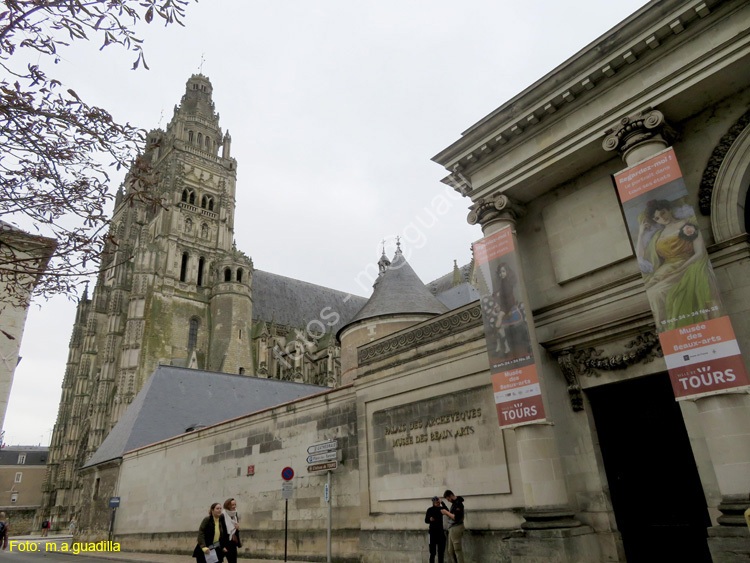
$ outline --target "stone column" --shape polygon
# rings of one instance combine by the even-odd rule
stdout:
[[[724,557],[716,552],[716,541],[722,542],[721,551],[738,552],[750,556],[750,536],[746,527],[743,514],[750,506],[750,397],[744,393],[728,393],[695,399],[713,468],[715,472],[722,498],[719,508],[723,515],[718,518],[719,526],[709,530],[709,545],[715,560],[723,561]],[[667,148],[674,139],[675,133],[667,124],[662,113],[657,110],[648,109],[638,114],[623,118],[615,128],[607,132],[608,136],[603,140],[603,148],[608,151],[619,151],[625,164],[631,166]]]
[[[553,425],[547,423],[523,425],[515,429],[524,497],[525,507],[523,515],[526,521],[521,526],[527,530],[544,530],[579,527],[581,523],[574,518],[569,502],[562,462],[559,454]],[[518,248],[516,236],[516,219],[522,215],[523,208],[505,195],[499,194],[492,197],[479,199],[471,208],[467,219],[470,224],[481,224],[484,236],[489,236],[510,225],[513,238],[514,247]],[[533,321],[529,321],[529,328],[534,356],[540,359],[540,349],[535,334]],[[524,303],[529,304],[522,271],[519,267],[518,280],[522,298]],[[544,377],[540,374],[540,385],[544,394]]]

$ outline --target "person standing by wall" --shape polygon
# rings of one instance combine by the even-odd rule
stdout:
[[[197,544],[192,555],[196,559],[197,563],[207,563],[207,561],[222,562],[227,551],[228,538],[225,525],[224,520],[221,516],[222,512],[222,504],[217,502],[212,504],[209,511],[209,515],[203,519],[200,525],[198,533]]]
[[[237,563],[237,549],[242,546],[240,539],[239,516],[236,509],[237,505],[235,498],[228,498],[223,505],[224,510],[222,515],[226,526],[228,538],[226,557],[227,563]]]
[[[429,563],[435,563],[435,556],[437,552],[438,563],[444,563],[444,556],[446,541],[445,534],[443,528],[443,518],[440,501],[439,497],[435,496],[432,499],[432,505],[426,510],[425,523],[429,524],[429,550],[430,556]]]
[[[5,551],[8,546],[8,526],[6,520],[6,516],[5,512],[0,512],[0,545],[2,546],[2,550]]]
[[[449,559],[455,559],[456,563],[464,563],[462,548],[462,538],[464,530],[464,520],[465,514],[464,510],[463,497],[457,496],[450,490],[444,491],[444,498],[452,503],[450,510],[442,509],[441,513],[450,519],[448,542],[448,553]]]

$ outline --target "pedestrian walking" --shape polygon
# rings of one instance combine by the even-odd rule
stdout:
[[[435,496],[432,499],[432,505],[426,510],[425,523],[429,525],[429,552],[430,554],[429,563],[435,563],[435,557],[437,553],[438,563],[444,563],[444,555],[446,543],[446,539],[443,527],[443,517],[441,507],[441,503],[439,497]]]
[[[449,529],[447,552],[450,560],[455,559],[455,563],[464,563],[462,548],[462,538],[464,530],[464,522],[465,514],[463,497],[457,496],[450,490],[444,491],[444,498],[448,501],[452,503],[450,510],[442,509],[441,513],[448,517],[450,522]]]
[[[242,546],[240,538],[239,517],[236,509],[237,505],[235,498],[228,498],[223,505],[224,510],[222,516],[224,520],[228,537],[228,541],[226,555],[226,559],[228,563],[237,563],[237,549]]]
[[[212,504],[209,511],[209,515],[203,519],[200,525],[198,533],[197,543],[192,556],[197,559],[197,563],[212,563],[223,562],[225,553],[227,552],[228,537],[224,520],[221,516],[222,512],[222,505],[218,502]]]
[[[8,546],[8,525],[6,519],[6,512],[0,512],[0,545],[2,546],[2,550],[5,551]]]

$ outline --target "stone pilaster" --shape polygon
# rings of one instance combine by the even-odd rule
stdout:
[[[523,515],[526,521],[522,526],[526,530],[547,530],[573,528],[581,525],[570,508],[561,460],[552,424],[531,424],[515,428],[523,488],[525,507]],[[503,194],[497,194],[493,196],[479,199],[471,206],[467,221],[471,224],[481,224],[484,236],[489,236],[508,226],[511,227],[514,243],[514,247],[518,248],[515,225],[517,220],[525,213],[522,205]],[[532,321],[528,324],[535,358],[540,358],[540,350]],[[529,302],[522,270],[519,266],[518,279],[522,298],[525,303]],[[544,393],[544,378],[540,375],[540,384]]]
[[[750,397],[745,393],[727,393],[695,399],[700,416],[701,425],[722,498],[719,508],[723,515],[718,518],[719,526],[709,529],[709,545],[714,561],[731,561],[734,554],[740,554],[744,557],[750,557],[750,536],[745,525],[743,514],[750,506],[750,413]],[[617,126],[608,131],[603,143],[604,151],[619,151],[626,165],[631,166],[667,148],[676,137],[674,130],[670,128],[661,112],[650,108],[638,114],[622,118]]]

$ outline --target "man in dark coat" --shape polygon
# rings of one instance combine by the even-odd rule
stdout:
[[[448,543],[448,555],[449,559],[455,559],[456,563],[464,563],[462,548],[462,537],[464,530],[464,519],[465,515],[463,502],[463,498],[454,494],[451,490],[444,491],[444,498],[452,503],[450,511],[442,508],[441,513],[450,519]]]
[[[443,518],[441,509],[442,507],[439,497],[435,496],[432,499],[432,506],[427,509],[425,519],[425,523],[429,524],[429,550],[430,556],[429,563],[434,563],[436,552],[437,554],[439,563],[444,563],[444,556],[446,540],[442,522]]]

